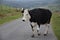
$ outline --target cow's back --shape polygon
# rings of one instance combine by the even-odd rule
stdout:
[[[33,9],[29,11],[29,13],[31,17],[30,21],[33,22],[37,22],[41,24],[45,24],[48,20],[49,22],[52,14],[48,9],[44,9],[38,8],[37,9]]]

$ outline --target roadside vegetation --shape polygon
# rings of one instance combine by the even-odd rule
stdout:
[[[46,7],[52,11],[52,15],[51,22],[52,28],[58,40],[60,40],[60,5],[54,5]]]
[[[19,18],[22,16],[20,10],[17,10],[17,8],[10,7],[8,6],[0,5],[0,24],[2,24],[9,21]]]
[[[51,11],[53,11],[52,20],[52,22],[51,20],[53,30],[58,40],[60,40],[60,7],[59,6],[57,7],[53,7],[55,8]]]
[[[52,18],[52,22],[51,20],[52,26],[52,27],[56,36],[58,40],[60,40],[60,12],[56,12],[58,13],[53,13]]]
[[[60,40],[60,6],[58,5],[53,6],[55,5],[51,6],[48,7],[51,9],[51,10],[53,14],[52,13],[52,18],[51,22],[53,30],[58,40]]]

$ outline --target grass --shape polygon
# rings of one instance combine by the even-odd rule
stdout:
[[[17,12],[16,8],[11,7],[7,6],[0,5],[0,24],[2,24],[9,21],[19,18],[22,16],[20,11]]]
[[[58,40],[60,40],[60,14],[58,13],[53,13],[52,20],[52,27],[54,31],[56,36],[57,36]]]

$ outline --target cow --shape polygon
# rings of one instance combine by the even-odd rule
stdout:
[[[48,33],[48,28],[50,25],[49,26],[52,14],[52,12],[48,9],[39,8],[35,8],[30,10],[28,9],[23,9],[22,7],[22,11],[21,11],[23,16],[22,19],[23,22],[28,21],[29,21],[32,29],[33,34],[32,37],[34,37],[34,27],[37,27],[37,33],[39,37],[40,33],[39,30],[41,29],[39,29],[41,24],[44,25],[45,23],[46,29],[44,32],[44,36],[46,36]]]

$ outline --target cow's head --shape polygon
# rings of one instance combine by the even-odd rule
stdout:
[[[23,9],[22,7],[22,11],[21,11],[23,15],[22,20],[22,21],[26,21],[30,19],[31,18],[29,13],[28,9]]]

